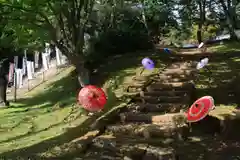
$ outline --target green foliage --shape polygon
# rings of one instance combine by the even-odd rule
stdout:
[[[200,23],[200,4],[206,11],[202,29],[202,39],[207,39],[215,36],[219,31],[229,27],[230,22],[235,28],[239,22],[240,4],[238,1],[230,1],[232,5],[229,9],[229,12],[223,10],[223,4],[219,1],[201,0],[197,1],[179,0],[170,0],[166,1],[158,0],[145,0],[139,1],[135,0],[107,1],[85,0],[87,1],[75,0],[64,1],[52,0],[44,0],[40,1],[34,0],[1,0],[0,5],[1,9],[0,14],[0,47],[13,48],[17,49],[26,48],[31,50],[42,49],[44,42],[50,42],[56,45],[69,58],[74,59],[81,59],[81,62],[86,57],[89,59],[96,59],[104,56],[143,49],[151,47],[150,41],[157,40],[163,41],[170,44],[175,43],[180,43],[185,40],[195,41],[197,37],[198,24]],[[85,33],[91,34],[91,38],[86,45],[83,39]],[[226,21],[231,9],[232,21]],[[207,5],[203,6],[204,2]]]
[[[221,28],[217,25],[213,25],[209,24],[211,25],[203,26],[203,30],[202,34],[203,40],[206,40],[211,39],[215,37],[216,37],[217,34],[220,29]],[[191,39],[189,40],[196,40],[197,38],[197,33],[198,27],[197,25],[193,25],[191,35]]]
[[[125,53],[143,49],[148,49],[152,47],[150,40],[149,42],[148,32],[143,22],[139,18],[139,14],[128,8],[117,8],[114,13],[114,20],[104,18],[108,16],[106,15],[104,16],[102,12],[101,13],[102,19],[99,19],[101,23],[99,23],[99,29],[96,35],[91,37],[90,44],[91,48],[90,53],[87,53],[87,59],[91,61],[104,59],[106,56]],[[105,14],[109,14],[106,10]]]

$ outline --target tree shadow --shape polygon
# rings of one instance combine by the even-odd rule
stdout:
[[[209,160],[213,159],[226,160],[230,160],[239,157],[240,155],[239,151],[240,147],[239,142],[237,141],[223,139],[220,137],[211,135],[203,133],[197,134],[196,132],[188,135],[183,141],[179,141],[175,139],[161,137],[153,138],[146,139],[138,136],[133,137],[126,135],[105,135],[98,137],[89,136],[87,139],[81,139],[75,142],[69,147],[66,154],[57,153],[56,157],[53,155],[49,157],[45,158],[38,156],[32,157],[35,159],[56,159],[60,160],[71,159],[84,159],[88,160],[93,159],[129,159],[133,160],[146,159],[172,159],[174,158],[180,160],[191,160],[195,159],[200,160]],[[86,144],[86,146],[83,150],[81,144]],[[78,152],[81,150],[83,152]]]
[[[112,107],[122,103],[116,96],[113,90],[119,85],[123,83],[124,77],[132,75],[126,72],[121,72],[117,79],[114,80],[114,84],[110,84],[106,90],[106,93],[108,97],[108,102],[105,107],[104,111],[96,114],[88,119],[78,126],[74,128],[69,128],[66,133],[63,134],[39,143],[28,147],[7,152],[0,155],[0,157],[8,157],[25,156],[30,157],[30,156],[40,152],[46,151],[50,148],[61,145],[70,141],[78,137],[84,133],[88,131],[90,125],[92,125],[100,115],[104,112],[108,112]],[[34,111],[40,109],[48,108],[53,107],[57,104],[62,103],[61,106],[66,106],[72,104],[76,102],[76,95],[79,90],[77,80],[73,73],[68,76],[61,79],[49,85],[43,93],[40,93],[32,97],[25,99],[20,99],[18,102],[22,104],[22,105],[18,107],[27,108],[19,112],[17,111],[11,112],[8,114],[18,114],[21,112],[27,112],[31,110]],[[55,124],[44,129],[39,131],[34,132],[30,132],[26,134],[15,137],[6,141],[7,142],[23,138],[27,138],[27,136],[35,134],[56,126],[61,125],[60,124]],[[37,108],[32,108],[32,106],[41,106]],[[77,85],[73,85],[74,82]],[[27,153],[31,152],[31,154]]]
[[[166,145],[171,146],[177,151],[178,159],[186,160],[199,159],[217,159],[221,158],[225,160],[231,155],[232,156],[240,154],[236,152],[231,153],[231,151],[239,150],[240,146],[228,140],[225,141],[218,137],[215,137],[211,135],[207,135],[201,134],[199,141],[193,141],[191,136],[195,136],[190,134],[185,141],[181,142],[173,142]],[[3,153],[0,156],[9,159],[13,158],[20,157],[27,159],[30,157],[33,157],[33,159],[42,159],[36,155],[56,146],[59,146],[65,143],[71,142],[73,140],[88,132],[90,127],[102,113],[99,113],[89,118],[80,125],[73,128],[69,128],[67,132],[63,134],[39,143],[35,145],[20,149]],[[170,64],[173,62],[192,60],[198,61],[202,58],[206,56],[201,55],[170,55],[172,56],[150,54],[150,58],[156,56],[156,59],[160,59],[166,64]],[[62,83],[60,83],[54,87],[52,85],[47,93],[67,93],[74,89],[70,87],[70,89],[66,87],[66,92],[63,87]],[[216,64],[216,68],[221,67],[220,63],[224,62],[226,57],[230,58],[236,57],[236,55],[229,57],[229,55],[219,58],[217,54],[216,56],[209,54],[210,62]],[[165,146],[160,140],[154,139],[151,141],[140,138],[138,142],[145,143],[147,146],[152,145],[152,146],[165,147]],[[114,88],[115,83],[106,90],[108,97],[112,101],[106,109],[107,110],[111,108],[110,104],[118,102],[112,88]],[[75,151],[61,157],[48,158],[51,159],[62,159],[75,158],[77,157],[82,158],[77,149]],[[101,72],[104,76],[99,83],[107,79],[108,76],[112,76],[109,74],[117,71],[119,70],[109,67],[113,64],[106,66],[106,63],[104,67],[110,68],[110,71],[102,72],[104,69],[98,71],[99,75]],[[125,143],[126,148],[128,149],[132,146],[134,146],[130,139],[124,141],[122,134],[120,138],[116,143]],[[236,73],[236,69],[235,71],[234,68],[239,63],[231,60],[233,62],[226,64],[231,68],[230,73]],[[227,76],[229,72],[226,71],[218,73],[221,78],[225,78],[229,79],[232,75]],[[213,92],[209,85],[204,91],[203,95],[207,94],[211,96]],[[223,103],[218,93],[214,96],[216,103]],[[42,99],[36,102],[40,104],[45,100],[49,100],[50,95],[43,97],[45,98],[40,97],[38,98]],[[57,94],[58,95],[54,99],[49,102],[53,104],[58,102],[61,95]],[[105,151],[104,147],[97,147],[96,151],[99,153]],[[135,63],[140,66],[141,58],[136,58]],[[118,153],[119,151],[109,149],[107,150],[114,154]],[[200,74],[206,75],[205,77],[209,78],[208,72],[204,72]],[[126,66],[134,66],[134,63],[126,63]],[[119,77],[117,86],[123,81]],[[214,77],[214,83],[221,83]],[[64,84],[68,86],[69,83],[73,83],[71,80]],[[202,78],[200,82],[208,81],[206,79]],[[138,152],[145,152],[145,149],[139,149],[141,151]],[[78,141],[77,145],[83,143],[82,141]],[[69,93],[68,96],[63,96],[61,100],[67,97],[69,97]],[[31,103],[35,105],[34,99]],[[115,139],[110,139],[111,143]],[[230,147],[224,147],[223,145],[226,145]],[[132,147],[137,151],[137,148]],[[114,64],[116,62],[110,61]],[[225,155],[222,157],[218,155]],[[89,146],[91,147],[95,147],[97,146]],[[86,153],[85,156],[89,156]],[[232,80],[230,78],[230,83]],[[212,70],[215,68],[211,68]],[[77,92],[76,87],[75,90]],[[146,55],[142,56],[145,57]],[[74,95],[77,93],[72,94]]]
[[[98,68],[93,69],[92,76],[92,83],[100,86],[108,79],[112,77],[115,77],[118,71],[126,69],[135,69],[142,66],[141,62],[143,58],[149,57],[150,59],[154,61],[156,69],[157,68],[162,68],[162,65],[167,65],[172,63],[176,56],[175,53],[170,54],[166,53],[162,50],[155,51],[151,50],[150,51],[142,52],[136,52],[122,55],[118,55],[111,57],[110,57],[103,62]]]
[[[79,89],[77,80],[74,75],[73,72],[65,77],[62,78],[50,84],[49,84],[47,88],[44,88],[44,91],[28,98],[26,98],[18,99],[18,103],[22,104],[16,107],[26,108],[26,110],[21,110],[24,111],[29,111],[28,107],[29,108],[35,107],[32,109],[42,109],[52,107],[57,107],[62,108],[60,107],[68,106],[73,103],[76,102],[76,96]],[[19,111],[13,111],[15,112],[13,113],[17,112]]]
[[[52,124],[47,127],[46,127],[42,129],[37,129],[36,131],[36,127],[33,121],[33,119],[28,117],[28,119],[23,119],[23,121],[21,121],[12,127],[13,128],[8,129],[8,132],[12,130],[20,125],[22,124],[20,123],[30,123],[31,125],[31,126],[27,132],[14,137],[9,138],[5,140],[0,141],[1,145],[3,143],[8,143],[12,141],[20,140],[20,139],[29,137],[30,136],[35,135],[48,130],[52,128],[57,127],[61,125],[65,124],[69,122],[68,120],[76,110],[76,108],[72,108],[71,112],[70,112],[65,116],[61,122]],[[79,119],[79,115],[77,116],[73,119],[70,120],[73,121],[77,119],[78,117]]]
[[[199,76],[196,83],[199,86],[197,90],[199,96],[210,95],[214,98],[216,106],[221,104],[226,105],[231,105],[235,104],[240,105],[239,96],[240,98],[240,88],[238,84],[240,79],[240,73],[239,75],[240,67],[240,61],[239,57],[240,53],[237,53],[233,54],[217,55],[214,57],[210,58],[209,67],[208,67],[211,72],[205,70],[199,73]]]
[[[229,52],[227,53],[203,53],[187,55],[188,54],[180,54],[176,56],[176,61],[193,61],[195,66],[196,66],[199,61],[204,58],[209,58],[209,62],[206,69],[204,68],[195,72],[195,78],[193,79],[197,89],[197,97],[201,97],[207,95],[213,96],[216,105],[230,105],[235,104],[240,105],[240,88],[238,84],[240,79],[240,73],[239,75],[240,67],[240,52]]]

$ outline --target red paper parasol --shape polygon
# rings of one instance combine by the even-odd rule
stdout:
[[[81,89],[78,95],[78,100],[81,105],[83,105],[83,108],[91,112],[98,111],[103,109],[105,104],[106,104],[107,100],[106,96],[103,90],[102,89],[92,85],[88,85]]]
[[[188,123],[189,122],[196,122],[201,120],[207,116],[210,111],[214,109],[214,101],[212,97],[210,96],[205,96],[201,98],[194,102],[192,106],[190,108],[186,113]]]

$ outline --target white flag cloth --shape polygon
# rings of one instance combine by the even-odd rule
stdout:
[[[31,61],[27,61],[27,76],[29,80],[33,79],[32,65]]]
[[[49,69],[48,61],[47,60],[47,56],[49,56],[45,53],[42,53],[42,60],[43,68],[45,71]]]

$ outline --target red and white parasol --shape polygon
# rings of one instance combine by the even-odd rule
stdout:
[[[194,102],[187,112],[186,111],[187,121],[190,122],[196,122],[201,120],[207,116],[209,112],[215,108],[214,103],[214,99],[210,96],[205,96],[201,98]]]
[[[83,106],[83,108],[91,112],[93,112],[98,111],[103,109],[105,104],[106,104],[107,100],[106,96],[103,90],[102,89],[92,85],[88,85],[81,89],[78,95],[78,99],[79,103]]]

